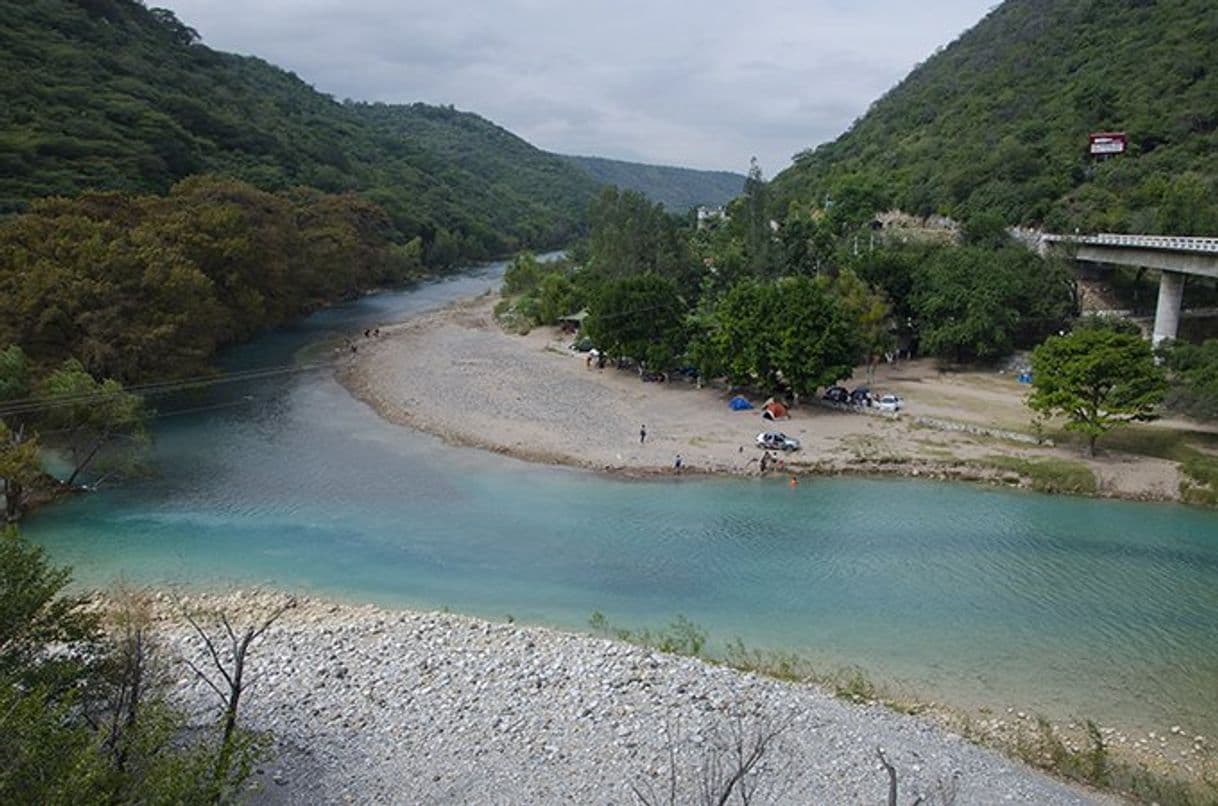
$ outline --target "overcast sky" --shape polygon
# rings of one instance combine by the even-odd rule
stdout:
[[[743,172],[756,154],[767,177],[779,172],[799,150],[833,139],[914,66],[980,20],[996,0],[939,0],[931,4],[894,0],[785,0],[778,2],[655,0],[447,0],[149,0],[147,4],[169,7],[213,48],[258,56],[287,69],[336,99],[447,104],[481,114],[545,150]]]

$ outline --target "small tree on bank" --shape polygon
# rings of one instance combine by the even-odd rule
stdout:
[[[1165,372],[1156,365],[1150,345],[1138,336],[1102,328],[1081,328],[1066,336],[1052,337],[1034,351],[1032,356],[1033,390],[1026,403],[1035,411],[1046,416],[1060,415],[1067,418],[1066,429],[1083,433],[1087,439],[1090,454],[1094,457],[1097,440],[1111,429],[1135,421],[1148,421],[1156,418],[1155,410],[1163,400],[1167,387]]]

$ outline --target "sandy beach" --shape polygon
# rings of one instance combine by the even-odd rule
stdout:
[[[786,464],[774,472],[801,474],[894,474],[1015,484],[1028,483],[1012,471],[992,466],[993,456],[1083,462],[1095,473],[1099,495],[1142,500],[1179,500],[1180,475],[1175,462],[1107,451],[1093,460],[1072,445],[1051,447],[1011,440],[1031,433],[1029,413],[1022,402],[1028,388],[1000,373],[941,373],[931,361],[900,362],[878,366],[871,388],[876,393],[901,394],[906,406],[897,418],[833,410],[812,402],[792,410],[790,419],[771,424],[756,411],[732,412],[726,404],[732,395],[726,388],[697,388],[692,382],[643,383],[635,371],[588,366],[585,355],[569,349],[571,337],[553,328],[537,328],[524,337],[503,332],[491,313],[499,297],[488,294],[399,324],[382,326],[380,338],[364,339],[339,377],[349,390],[391,421],[433,433],[452,443],[495,451],[534,461],[636,475],[671,474],[679,454],[686,473],[757,474],[762,451],[754,444],[759,431],[780,430],[803,441],[803,449],[781,456]],[[862,384],[866,373],[860,368],[850,386]]]

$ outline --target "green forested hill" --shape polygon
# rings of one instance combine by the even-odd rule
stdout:
[[[571,156],[562,158],[569,160],[602,184],[613,185],[625,190],[637,190],[654,202],[662,204],[672,213],[683,213],[699,205],[718,206],[724,205],[741,194],[745,180],[744,175],[722,171],[710,171],[635,163],[594,157]]]
[[[1214,202],[1218,167],[1218,4],[1211,0],[1008,0],[958,40],[934,55],[879,101],[838,140],[803,154],[773,182],[779,199],[801,198],[819,203],[844,183],[867,187],[892,205],[919,213],[942,212],[962,218],[983,210],[999,212],[1009,223],[1044,224],[1047,228],[1204,234],[1218,234],[1218,205]],[[1090,131],[1127,131],[1132,149],[1128,155],[1097,164],[1086,153]]]
[[[180,178],[201,173],[225,174],[273,192],[301,184],[329,192],[356,191],[387,209],[402,243],[421,236],[429,263],[440,266],[460,257],[483,257],[519,248],[564,243],[579,227],[597,184],[560,158],[540,151],[478,116],[419,104],[402,107],[338,103],[286,72],[257,59],[216,52],[198,43],[196,33],[165,10],[146,8],[134,0],[0,0],[0,215],[25,209],[31,199],[94,190],[165,193]]]

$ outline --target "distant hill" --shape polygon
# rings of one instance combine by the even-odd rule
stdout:
[[[651,165],[584,156],[563,156],[600,183],[640,192],[653,201],[663,204],[670,212],[683,213],[699,205],[722,206],[742,193],[745,179],[743,175],[730,172],[697,170],[685,168]]]
[[[951,45],[936,53],[881,99],[838,140],[797,156],[795,165],[776,177],[773,186],[779,199],[801,198],[818,203],[849,178],[884,196],[887,203],[917,213],[941,212],[961,218],[982,210],[999,212],[1009,223],[1039,224],[1058,229],[1218,234],[1218,207],[1214,203],[1218,164],[1218,5],[1214,0],[1007,0]],[[1087,154],[1089,132],[1127,131],[1131,151],[1125,156],[1098,163]]]
[[[217,52],[199,43],[197,34],[168,11],[130,0],[0,0],[0,215],[24,209],[32,198],[74,194],[91,189],[163,193],[179,179],[202,172],[229,175],[273,192],[301,184],[330,192],[355,191],[387,209],[402,241],[421,236],[433,264],[504,253],[525,246],[558,246],[580,231],[598,184],[565,160],[539,150],[487,120],[447,107],[340,104],[289,73],[258,59]]]

